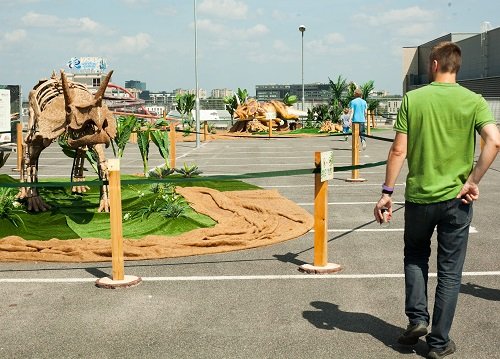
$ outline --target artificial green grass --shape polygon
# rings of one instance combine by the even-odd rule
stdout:
[[[70,187],[60,187],[40,188],[40,193],[43,199],[52,207],[49,211],[38,213],[25,213],[19,214],[23,222],[17,227],[5,218],[0,218],[0,238],[11,235],[16,235],[28,240],[47,240],[53,238],[64,239],[87,238],[91,237],[95,238],[110,239],[109,213],[98,213],[99,201],[99,186],[91,186],[90,190],[83,195],[72,195]],[[148,217],[131,219],[123,221],[123,237],[129,239],[140,239],[147,235],[153,235],[173,236],[199,228],[213,227],[216,223],[210,217],[200,214],[189,208],[183,215],[177,218],[165,218],[155,212]],[[155,195],[150,190],[151,183],[140,184],[141,177],[129,176],[121,176],[122,186],[121,190],[123,214],[137,210],[151,202]],[[184,187],[195,186],[209,187],[222,191],[245,190],[258,189],[259,187],[235,180],[226,180],[222,181],[204,180],[191,181],[187,179],[175,183],[175,185]],[[3,183],[13,183],[19,182],[7,175],[0,175],[0,188]],[[53,179],[49,182],[67,182],[67,179]],[[127,180],[133,180],[134,184],[126,184]]]

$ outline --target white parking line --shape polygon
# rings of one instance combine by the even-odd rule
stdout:
[[[328,229],[327,232],[332,233],[338,233],[359,232],[404,232],[404,228],[360,228],[356,229]],[[472,234],[477,234],[478,232],[476,228],[470,225],[469,229],[469,233]],[[313,233],[314,233],[314,229],[312,229],[308,232]]]
[[[159,277],[142,277],[142,281],[157,282],[197,281],[230,281],[253,280],[304,280],[327,279],[377,279],[404,278],[404,273],[387,273],[383,274],[330,274],[314,275],[310,274],[284,275],[245,275],[241,276],[237,275],[231,276],[181,276]],[[95,282],[98,278],[1,278],[0,283],[20,284],[25,283],[84,283]],[[480,272],[463,272],[462,276],[500,276],[500,271],[482,271]],[[429,277],[437,277],[437,273],[429,273]]]

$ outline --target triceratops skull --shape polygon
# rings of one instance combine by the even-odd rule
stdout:
[[[65,102],[66,116],[66,124],[69,136],[68,143],[71,147],[76,148],[88,145],[103,144],[108,146],[111,140],[116,134],[116,124],[111,112],[102,100],[113,71],[110,71],[101,84],[97,92],[93,95],[89,92],[75,87],[71,88],[66,76],[62,70],[61,72],[62,88]]]

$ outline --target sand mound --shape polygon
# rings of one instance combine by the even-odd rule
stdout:
[[[217,223],[214,227],[197,229],[178,236],[147,236],[141,240],[124,240],[124,260],[137,260],[187,256],[245,249],[276,243],[298,237],[309,231],[313,225],[313,217],[293,202],[281,196],[277,191],[261,190],[224,192],[202,187],[176,188],[198,212],[212,217]],[[16,236],[8,236],[0,240],[0,261],[42,261],[65,262],[94,262],[111,260],[111,241],[92,238],[69,240],[60,240],[56,238],[46,241],[28,241]]]

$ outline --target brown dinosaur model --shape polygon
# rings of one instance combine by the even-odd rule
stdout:
[[[116,122],[111,112],[103,102],[103,97],[113,71],[110,71],[94,95],[89,92],[85,85],[69,81],[62,70],[59,79],[54,72],[50,79],[41,81],[29,92],[29,115],[28,132],[24,142],[23,162],[21,172],[21,181],[28,183],[38,182],[38,162],[40,153],[60,136],[64,135],[67,139],[68,145],[76,151],[71,177],[72,181],[83,181],[83,167],[86,150],[93,150],[98,156],[98,175],[101,180],[108,180],[108,171],[104,154],[104,145],[108,146],[110,142],[116,135]],[[27,186],[20,189],[18,198],[26,201],[28,210],[37,211],[45,211],[50,208],[39,195],[37,188]],[[98,211],[109,211],[109,204],[108,189],[105,184],[101,189],[100,205]],[[79,193],[85,192],[89,187],[84,186],[74,186],[71,191]]]
[[[234,118],[238,121],[231,130],[232,132],[250,130],[251,126],[247,125],[248,121],[257,120],[267,125],[268,121],[273,121],[277,124],[279,129],[288,127],[287,120],[297,120],[301,116],[307,116],[306,112],[298,110],[290,106],[286,106],[282,101],[271,100],[270,102],[259,102],[251,97],[244,103],[238,105],[234,112]],[[280,123],[284,124],[281,128]]]

